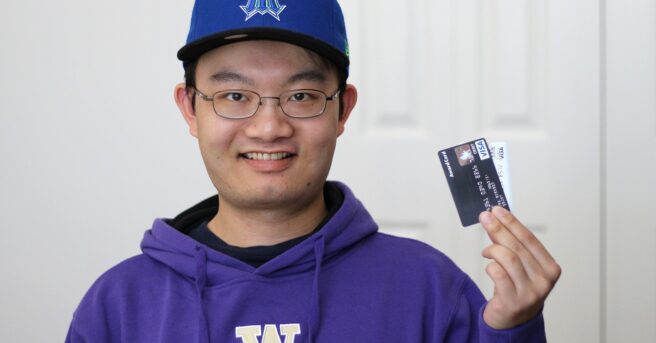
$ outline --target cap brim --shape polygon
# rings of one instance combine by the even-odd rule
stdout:
[[[221,32],[216,34],[204,37],[186,45],[179,50],[177,56],[185,65],[195,60],[205,53],[221,46],[242,41],[255,40],[270,40],[281,41],[307,48],[333,61],[340,70],[348,70],[349,60],[345,54],[332,46],[312,37],[296,32],[285,30],[269,28],[248,28]]]

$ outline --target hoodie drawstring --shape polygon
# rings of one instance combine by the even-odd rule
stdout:
[[[309,320],[309,342],[313,343],[319,330],[320,316],[320,299],[319,288],[320,284],[319,279],[325,247],[325,241],[323,236],[320,236],[315,242],[314,246],[315,264],[315,270],[312,288],[311,309]]]
[[[312,287],[311,302],[311,309],[308,322],[309,334],[309,343],[315,342],[315,337],[319,331],[320,315],[320,277],[323,258],[325,247],[325,241],[323,235],[316,239],[314,246],[315,268]],[[199,307],[199,320],[198,325],[199,343],[209,343],[209,329],[204,301],[204,291],[206,286],[207,272],[207,257],[206,252],[202,247],[198,246],[194,250],[194,256],[196,267],[196,271],[195,284],[197,292]]]
[[[204,301],[204,290],[206,285],[207,273],[207,258],[205,250],[201,246],[196,246],[194,250],[194,256],[196,267],[196,271],[195,284],[197,292],[199,305],[199,320],[198,327],[199,343],[209,343],[209,330],[205,308]]]

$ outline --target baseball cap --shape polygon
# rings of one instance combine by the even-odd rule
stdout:
[[[287,42],[309,49],[334,62],[338,68],[348,75],[349,59],[349,50],[343,14],[337,0],[196,0],[192,14],[191,23],[186,45],[179,50],[177,56],[186,65],[212,49],[231,43],[248,40],[273,40]]]

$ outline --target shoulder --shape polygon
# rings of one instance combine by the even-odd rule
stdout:
[[[365,239],[357,249],[353,260],[363,260],[365,265],[374,270],[384,270],[386,274],[391,273],[405,279],[409,278],[422,283],[435,284],[448,284],[452,287],[461,287],[469,278],[450,258],[437,249],[423,242],[413,239],[400,237],[378,232]]]
[[[97,278],[86,293],[76,311],[77,313],[91,309],[97,309],[121,306],[122,300],[130,298],[130,294],[134,294],[138,293],[140,289],[145,289],[150,286],[160,284],[166,278],[168,274],[174,273],[171,269],[144,254],[140,254],[127,259],[119,263],[106,271]]]
[[[433,266],[441,266],[447,268],[454,268],[460,270],[451,259],[443,253],[437,249],[424,242],[414,239],[395,236],[379,232],[371,237],[371,241],[372,247],[379,251],[384,253],[384,256],[398,260],[411,262],[415,264],[427,264]]]
[[[187,302],[193,299],[193,285],[188,279],[165,265],[146,255],[142,254],[127,259],[114,266],[102,274],[93,284],[85,294],[74,313],[70,329],[72,334],[85,337],[85,341],[103,342],[110,341],[121,341],[121,332],[133,331],[138,333],[141,317],[155,318],[157,314],[163,312],[168,298],[173,298],[177,301]]]
[[[144,254],[140,254],[129,258],[115,265],[102,274],[97,280],[91,288],[106,284],[113,284],[117,282],[126,283],[136,282],[157,275],[161,275],[162,271],[168,269],[166,266],[160,263]]]
[[[176,272],[171,268],[144,254],[140,254],[122,261],[105,272],[94,282],[83,297],[74,314],[73,325],[83,327],[98,327],[123,317],[134,315],[141,309],[146,308],[156,309],[163,300],[161,295],[175,292],[181,302],[192,298],[193,284],[187,277]]]
[[[376,233],[369,236],[353,249],[348,258],[342,264],[349,276],[348,281],[357,288],[367,285],[368,292],[389,292],[394,299],[402,299],[413,304],[420,304],[433,308],[446,318],[460,306],[465,306],[469,303],[474,308],[479,308],[483,300],[477,287],[468,276],[445,254],[433,247],[425,243],[414,239],[404,238],[382,233]],[[396,304],[399,308],[406,305]]]
[[[463,271],[446,255],[437,249],[423,242],[414,239],[404,238],[382,233],[378,233],[372,238],[375,249],[380,252],[376,256],[382,256],[381,263],[393,268],[398,275],[403,275],[404,286],[411,282],[418,283],[417,289],[432,289],[427,294],[446,308],[454,309],[459,306],[470,307],[472,311],[477,311],[485,300],[478,287],[467,274]]]

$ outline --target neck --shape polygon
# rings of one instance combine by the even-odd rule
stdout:
[[[219,201],[219,210],[217,214],[208,224],[208,228],[225,242],[230,245],[239,247],[270,246],[308,234],[313,231],[326,216],[327,212],[322,191],[319,196],[309,204],[298,209],[280,208],[252,209],[233,207],[230,203]]]

